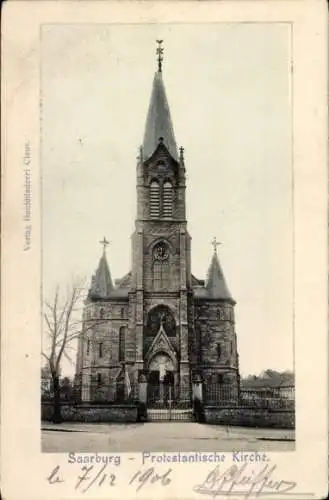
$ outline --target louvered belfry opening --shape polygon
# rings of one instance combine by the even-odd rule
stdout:
[[[163,187],[163,216],[166,217],[172,217],[173,213],[173,192],[172,183],[169,181],[165,181]]]
[[[159,183],[155,180],[153,180],[150,184],[150,217],[159,217],[160,215],[160,187]]]

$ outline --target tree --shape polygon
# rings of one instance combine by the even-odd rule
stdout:
[[[268,387],[275,387],[294,386],[294,373],[288,370],[281,372],[272,369],[268,369],[257,375],[249,375],[245,378],[241,378],[241,387],[248,389],[254,389]]]
[[[64,400],[69,400],[72,398],[73,390],[73,386],[72,381],[68,376],[64,377],[60,380],[60,387],[61,395]]]
[[[88,328],[77,317],[77,312],[81,311],[79,304],[83,297],[83,288],[77,281],[68,289],[66,297],[63,301],[60,299],[59,288],[56,289],[54,298],[52,302],[45,301],[45,308],[44,317],[46,334],[48,339],[47,349],[42,351],[42,355],[46,360],[49,366],[52,380],[53,400],[53,414],[52,418],[53,422],[58,423],[62,422],[60,396],[61,391],[60,376],[60,366],[63,356],[72,362],[69,352],[72,347],[71,343],[86,331],[94,326],[94,323],[89,323]]]

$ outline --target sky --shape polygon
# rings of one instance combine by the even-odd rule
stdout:
[[[43,25],[41,70],[43,291],[45,299],[50,300],[57,285],[63,288],[77,276],[89,282],[103,250],[99,242],[104,236],[112,242],[106,251],[113,279],[122,277],[131,267],[131,240],[136,212],[136,158],[142,140],[156,62],[156,39],[164,39],[163,75],[177,143],[185,148],[188,230],[192,237],[192,273],[199,278],[205,278],[212,254],[211,241],[215,235],[220,242],[219,257],[231,293],[236,301],[235,312],[241,374],[245,375],[269,368],[281,370],[293,369],[293,272],[292,153],[290,75],[290,32],[287,24],[244,23],[136,25]],[[72,367],[64,362],[63,373],[72,373]]]

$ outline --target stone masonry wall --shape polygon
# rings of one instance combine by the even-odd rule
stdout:
[[[251,427],[268,428],[282,428],[291,429],[295,428],[295,411],[293,411],[250,409],[228,408],[205,407],[205,419],[206,423],[211,424],[231,425]]]
[[[63,405],[61,409],[62,417],[64,421],[73,422],[124,422],[128,423],[137,421],[137,406],[133,405],[114,405],[105,407],[100,405]],[[41,417],[42,421],[50,421],[52,416],[53,409],[51,403],[42,403],[41,412]]]
[[[221,365],[223,367],[236,367],[236,347],[234,325],[232,319],[232,306],[219,301],[204,301],[198,303],[195,307],[195,321],[200,331],[201,352],[202,362],[205,364]]]

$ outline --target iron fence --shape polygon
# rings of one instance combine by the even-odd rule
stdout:
[[[137,389],[133,383],[128,384],[124,381],[122,381],[107,383],[96,381],[89,381],[86,383],[75,383],[70,391],[64,390],[66,391],[60,390],[59,397],[61,404],[79,404],[83,403],[94,404],[131,404],[136,401],[137,393]],[[49,402],[54,400],[54,392],[51,390],[41,392],[41,400],[44,402]]]
[[[237,387],[227,386],[216,383],[206,383],[203,388],[203,403],[206,405],[222,407],[229,406],[243,408],[274,409],[279,409],[294,410],[295,404],[295,386],[279,387],[268,387],[253,389],[240,389]]]
[[[149,408],[159,409],[163,408],[182,409],[187,409],[192,407],[191,392],[190,387],[180,387],[179,385],[161,384],[162,383],[154,384],[149,383],[147,389],[147,400]]]

